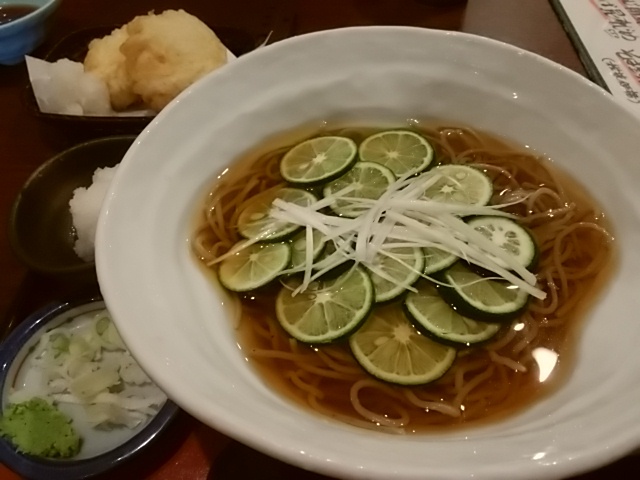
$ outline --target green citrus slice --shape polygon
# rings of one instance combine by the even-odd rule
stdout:
[[[240,292],[253,290],[265,285],[275,279],[289,264],[291,256],[291,250],[288,243],[258,243],[251,245],[224,259],[220,264],[218,271],[219,279],[223,286],[230,290]]]
[[[438,166],[424,175],[436,175],[439,177],[437,181],[425,190],[424,197],[441,202],[446,203],[474,205],[487,205],[493,194],[493,185],[490,178],[479,170],[473,167],[465,165],[458,165],[451,164]]]
[[[356,359],[365,370],[375,377],[388,382],[404,385],[417,385],[429,383],[439,378],[449,369],[456,357],[456,349],[437,342],[419,332],[394,305],[377,309],[364,324],[348,339],[351,349]]]
[[[375,294],[375,302],[379,303],[389,301],[397,297],[420,278],[422,272],[424,267],[424,255],[422,249],[418,247],[398,247],[381,251],[375,255],[370,265],[367,265],[374,286]]]
[[[421,327],[436,340],[446,343],[470,345],[485,341],[496,335],[501,328],[501,324],[476,321],[460,314],[444,301],[437,291],[436,287],[429,282],[418,282],[417,292],[412,291],[408,293],[405,302],[405,308],[420,329]]]
[[[335,278],[315,282],[303,292],[292,295],[293,290],[297,285],[293,282],[289,282],[281,290],[276,299],[276,316],[283,328],[293,337],[303,342],[315,344],[332,342],[351,334],[368,316],[372,308],[374,295],[372,282],[366,271],[360,267],[355,267]]]
[[[462,315],[478,320],[489,321],[506,321],[515,318],[526,308],[529,296],[525,290],[505,281],[486,278],[464,266],[460,261],[442,273],[443,285],[438,285],[438,290],[444,299]]]
[[[262,241],[273,241],[282,240],[300,228],[298,225],[273,218],[270,214],[273,202],[276,198],[305,207],[310,205],[317,200],[313,194],[302,189],[282,187],[268,190],[254,197],[251,202],[243,209],[238,218],[238,231],[244,237],[250,239],[258,238]]]
[[[357,144],[349,138],[338,136],[323,136],[309,139],[295,146],[284,155],[280,164],[280,171],[283,178],[292,184],[309,185],[323,183],[336,178],[350,168],[357,159]]]
[[[291,263],[292,268],[297,268],[304,267],[306,263],[307,241],[307,234],[306,229],[304,229],[294,236],[291,241],[292,252]],[[326,244],[326,237],[319,231],[313,228],[312,233],[312,248],[311,259],[314,260],[318,259],[323,252]]]
[[[424,247],[423,250],[424,251],[425,265],[423,272],[426,276],[443,270],[449,267],[457,261],[458,257],[453,254],[436,247]]]
[[[394,174],[391,170],[377,163],[369,162],[356,162],[349,171],[337,179],[325,185],[323,192],[324,197],[330,197],[350,186],[354,189],[335,199],[329,207],[338,215],[355,218],[370,208],[360,200],[365,199],[376,200],[386,191],[388,187],[396,181]]]
[[[366,138],[360,145],[358,151],[361,161],[374,162],[386,166],[398,177],[414,174],[424,170],[433,162],[434,153],[433,148],[425,138],[418,134],[407,130],[391,130],[377,133]]]
[[[538,256],[538,249],[531,233],[524,227],[512,219],[498,216],[478,216],[470,219],[467,223],[490,240],[508,253],[521,265],[530,270],[534,267]],[[504,268],[511,268],[504,261],[496,257],[492,257],[495,262]]]

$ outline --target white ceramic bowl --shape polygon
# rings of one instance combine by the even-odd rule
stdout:
[[[143,367],[176,403],[205,423],[253,447],[291,463],[340,478],[472,478],[481,479],[556,478],[587,470],[626,454],[640,444],[640,356],[636,352],[640,329],[636,311],[640,311],[640,195],[636,186],[640,183],[640,122],[602,90],[575,73],[535,55],[501,43],[464,34],[408,28],[372,27],[321,32],[290,39],[247,55],[194,85],[161,113],[132,146],[121,165],[102,212],[97,241],[97,268],[103,295],[123,337]],[[606,292],[587,318],[578,346],[577,369],[557,392],[518,415],[484,427],[447,433],[401,436],[372,432],[337,423],[299,408],[266,386],[244,358],[218,294],[193,261],[188,243],[194,211],[206,188],[230,162],[268,136],[304,124],[337,118],[354,122],[403,124],[408,118],[433,118],[472,125],[544,152],[587,187],[609,214],[615,228],[621,262]]]

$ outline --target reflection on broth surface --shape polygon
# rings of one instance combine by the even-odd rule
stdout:
[[[276,315],[276,301],[284,280],[275,280],[258,289],[233,294],[241,304],[239,330],[241,348],[268,384],[297,402],[320,413],[354,425],[397,432],[422,432],[438,428],[477,424],[498,419],[528,406],[558,386],[570,371],[578,326],[610,275],[614,264],[614,249],[609,227],[602,212],[583,188],[533,151],[505,144],[495,136],[466,127],[420,123],[411,129],[425,137],[434,149],[434,165],[460,164],[472,166],[488,175],[492,185],[490,207],[510,213],[533,236],[537,250],[537,264],[532,267],[542,299],[531,296],[525,308],[518,310],[516,318],[490,318],[489,322],[502,321],[497,334],[476,344],[457,344],[453,364],[442,376],[425,385],[405,386],[379,380],[366,371],[352,354],[353,345],[345,338],[326,344],[307,344],[295,339],[284,330]],[[194,235],[195,252],[204,264],[216,272],[219,264],[216,260],[242,239],[238,232],[238,218],[245,207],[258,193],[283,183],[279,168],[282,157],[291,147],[309,136],[292,131],[287,140],[261,149],[265,154],[251,154],[239,160],[212,188],[204,205],[202,218]],[[375,306],[364,325],[375,317],[395,318],[416,325],[406,307],[405,294]],[[328,128],[311,136],[337,135],[350,138],[358,144],[381,129],[371,128]],[[411,288],[420,288],[429,281],[443,282],[441,274],[427,275]],[[418,328],[412,335],[431,338],[423,328]],[[482,318],[476,321],[482,326],[488,319]],[[484,277],[488,271],[475,269]]]

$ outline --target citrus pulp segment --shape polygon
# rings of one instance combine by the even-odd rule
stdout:
[[[376,310],[359,330],[350,337],[349,342],[353,354],[362,367],[372,375],[384,381],[404,385],[418,385],[428,383],[439,378],[449,369],[456,357],[456,349],[439,343],[420,333],[397,308],[392,306]]]
[[[361,161],[374,162],[386,166],[398,177],[414,174],[424,170],[433,162],[434,153],[433,148],[424,137],[414,132],[406,130],[391,130],[377,133],[366,138],[360,145],[358,151]]]
[[[426,275],[434,274],[447,268],[457,261],[458,257],[453,254],[436,247],[424,247],[423,249],[425,261],[423,273]]]
[[[460,261],[442,273],[443,284],[438,286],[439,292],[445,300],[463,315],[479,320],[490,321],[506,321],[517,317],[526,307],[530,295],[525,290],[506,281],[486,278],[464,266]]]
[[[244,237],[250,239],[258,239],[262,241],[273,241],[280,240],[288,236],[300,228],[298,225],[271,217],[272,204],[275,199],[279,199],[305,207],[310,205],[317,200],[313,194],[304,190],[296,188],[281,187],[268,190],[258,195],[243,209],[238,218],[238,231]]]
[[[240,292],[253,290],[267,284],[277,277],[289,264],[291,256],[290,246],[286,243],[255,243],[224,259],[220,264],[218,272],[219,278],[223,286],[230,290]]]
[[[407,294],[404,305],[408,313],[418,326],[422,328],[437,340],[449,343],[469,345],[485,341],[496,335],[501,328],[501,324],[476,321],[460,314],[442,299],[434,285],[429,282],[424,281],[417,284],[417,291],[412,291]]]
[[[433,200],[445,203],[472,205],[478,206],[488,204],[493,194],[493,185],[490,178],[478,169],[465,165],[452,164],[435,167],[424,175],[436,175],[439,177],[436,182],[425,190],[424,197]]]
[[[280,171],[283,178],[292,184],[311,185],[325,182],[337,177],[350,168],[357,159],[357,144],[348,137],[334,136],[323,136],[309,139],[295,146],[284,155],[280,163]]]
[[[396,298],[419,279],[424,268],[424,255],[422,249],[418,247],[397,247],[383,250],[375,255],[371,263],[368,267],[374,287],[376,303],[385,302]],[[382,272],[380,274],[376,273],[378,271]]]
[[[377,200],[396,180],[392,170],[377,163],[369,162],[356,162],[349,171],[337,179],[324,186],[323,193],[324,197],[330,197],[344,189],[351,188],[351,190],[335,199],[329,207],[338,215],[355,218],[370,208],[365,200]]]
[[[331,342],[351,334],[368,316],[372,308],[374,295],[372,282],[367,272],[362,267],[354,267],[336,278],[315,282],[304,291],[293,294],[295,282],[288,282],[280,291],[276,299],[276,316],[283,328],[293,337],[305,343],[319,344]]]
[[[534,268],[538,255],[538,249],[531,233],[525,228],[512,219],[498,216],[478,216],[470,219],[467,223],[510,255],[518,263],[528,269]],[[504,268],[510,268],[502,259],[492,256],[492,259],[499,265]]]

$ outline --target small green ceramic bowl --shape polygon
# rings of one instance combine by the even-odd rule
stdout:
[[[84,277],[88,280],[95,279],[95,263],[85,262],[76,255],[73,246],[76,239],[68,203],[77,187],[87,187],[91,185],[93,173],[97,168],[112,167],[119,163],[136,137],[132,136],[118,136],[98,139],[77,145],[59,154],[42,164],[29,178],[14,201],[9,220],[9,239],[15,254],[31,269],[42,274],[64,278],[75,278]]]

